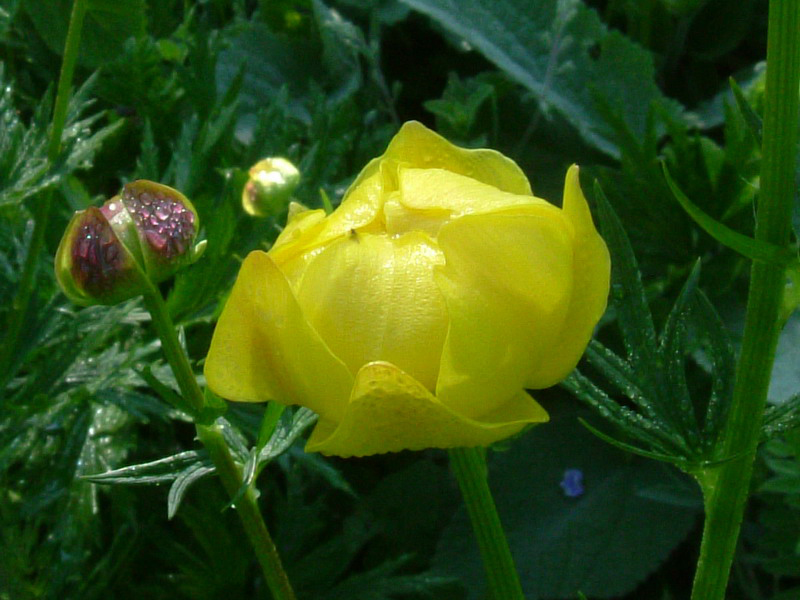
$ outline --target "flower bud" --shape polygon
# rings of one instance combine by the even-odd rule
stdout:
[[[147,180],[139,180],[125,185],[120,195],[115,196],[99,208],[94,206],[74,214],[60,243],[55,260],[56,277],[64,293],[74,302],[81,305],[102,304],[112,305],[147,291],[148,282],[155,284],[170,277],[182,266],[197,259],[204,249],[205,241],[194,247],[199,225],[197,212],[185,196],[173,188]]]
[[[245,211],[254,216],[261,217],[278,214],[288,203],[300,180],[300,172],[290,161],[279,157],[262,159],[249,169],[249,179],[244,188],[242,196],[242,204]]]

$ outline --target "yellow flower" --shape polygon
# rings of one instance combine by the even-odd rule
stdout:
[[[533,195],[527,178],[513,161],[494,151],[459,149],[417,122],[405,123],[382,157],[372,160],[352,184],[338,209],[327,217],[322,210],[291,211],[288,224],[268,253],[257,251],[247,257],[215,331],[205,368],[208,385],[218,394],[234,401],[274,401],[306,406],[321,415],[305,449],[339,456],[364,455],[408,449],[486,445],[516,433],[528,424],[547,421],[547,413],[523,390],[555,385],[574,368],[607,304],[610,266],[607,248],[594,227],[574,166],[567,173],[562,210]]]

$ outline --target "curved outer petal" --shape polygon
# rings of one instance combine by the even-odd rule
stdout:
[[[306,209],[289,215],[287,223],[273,244],[271,251],[273,259],[285,260],[301,251],[318,233],[324,227],[325,211],[321,209]]]
[[[340,419],[350,394],[354,379],[343,363],[336,358],[305,319],[286,279],[268,254],[255,250],[246,258],[215,330],[204,370],[209,387],[221,397],[237,401],[259,401],[275,400],[285,404],[301,404],[317,412],[324,418]]]
[[[433,242],[420,231],[393,238],[380,235],[354,233],[327,246],[308,266],[297,291],[297,297],[303,313],[334,354],[345,363],[354,376],[364,364],[373,361],[389,361],[413,376],[431,391],[435,389],[441,352],[447,329],[446,307],[434,279],[434,266],[444,263],[444,258]]]
[[[441,448],[486,445],[515,434],[528,424],[548,421],[547,413],[527,394],[521,390],[495,411],[479,420],[469,418],[440,402],[424,386],[392,364],[384,362],[373,362],[366,365],[359,371],[347,409],[341,422],[321,418],[307,443],[306,451],[347,457],[405,450],[417,450],[433,447]]]
[[[463,175],[510,193],[526,195],[532,195],[530,184],[526,176],[515,162],[496,151],[488,149],[469,149],[459,148],[418,122],[410,121],[403,125],[390,143],[384,155],[369,162],[353,183],[346,194],[345,199],[361,186],[363,182],[377,173],[383,161],[395,161],[412,167],[445,169],[454,173]]]
[[[399,191],[397,198],[387,201],[385,208],[386,229],[390,235],[421,229],[435,236],[444,223],[469,214],[480,214],[501,211],[524,211],[532,206],[543,206],[554,213],[558,212],[557,208],[544,200],[528,195],[509,193],[462,175],[441,169],[401,168],[398,173]]]
[[[530,206],[527,214],[502,214],[468,215],[443,226],[438,240],[447,264],[439,270],[437,281],[445,297],[450,317],[450,325],[443,352],[436,395],[443,403],[474,419],[493,410],[523,389],[532,365],[544,360],[562,329],[572,289],[572,253],[570,228],[558,208],[545,206]]]
[[[537,369],[527,378],[526,387],[538,389],[551,386],[565,378],[575,367],[591,338],[594,328],[606,309],[610,280],[610,257],[605,243],[596,230],[586,201],[580,187],[578,166],[573,165],[567,172],[564,194],[563,211],[574,229],[573,248],[573,290],[564,328],[556,344],[549,349],[545,359],[540,362]]]

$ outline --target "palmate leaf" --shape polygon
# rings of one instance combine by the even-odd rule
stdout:
[[[129,466],[100,473],[82,476],[84,479],[93,483],[120,485],[156,485],[171,482],[168,498],[168,520],[173,518],[190,486],[202,478],[217,471],[205,451],[185,451],[174,455],[146,463]]]
[[[476,0],[400,0],[405,4],[427,15],[481,53],[510,77],[535,95],[543,111],[555,110],[572,124],[589,144],[614,157],[619,154],[614,132],[607,125],[598,104],[598,99],[616,107],[635,136],[645,132],[648,109],[656,102],[675,115],[681,114],[678,105],[664,98],[656,86],[654,66],[649,53],[618,32],[608,29],[595,12],[579,0],[543,0],[533,3],[527,0],[498,0],[491,2]]]
[[[197,465],[210,464],[210,460],[204,452],[191,450],[182,452],[150,462],[127,466],[102,473],[86,475],[83,478],[94,483],[130,485],[151,485],[174,481],[188,468],[193,468]]]
[[[101,113],[83,117],[93,103],[89,95],[96,81],[96,76],[90,77],[76,92],[70,100],[65,128],[62,137],[62,154],[53,166],[49,165],[47,159],[48,132],[52,94],[46,94],[28,125],[22,121],[13,102],[14,96],[13,88],[5,83],[2,64],[0,66],[0,121],[3,125],[0,129],[0,206],[18,204],[50,187],[56,185],[77,169],[87,168],[105,140],[121,127],[122,121],[100,128],[96,127],[102,118]]]
[[[716,460],[715,447],[731,397],[734,374],[734,355],[727,331],[713,308],[698,287],[700,264],[696,263],[675,302],[660,335],[656,334],[637,264],[625,232],[600,188],[595,186],[600,227],[612,257],[612,304],[626,351],[626,357],[620,357],[597,341],[591,342],[586,353],[587,363],[616,388],[615,394],[607,393],[598,385],[577,370],[564,382],[565,386],[631,441],[615,440],[611,443],[641,455],[672,462],[690,473],[697,465]],[[702,363],[710,363],[711,391],[707,399],[693,398],[686,376],[686,358],[693,355]],[[607,441],[614,439],[592,425],[591,429]],[[627,399],[623,404],[617,398],[619,393]]]

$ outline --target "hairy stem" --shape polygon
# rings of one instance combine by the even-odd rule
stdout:
[[[731,409],[721,443],[722,455],[730,460],[707,470],[698,477],[704,493],[706,517],[700,555],[692,596],[693,600],[723,600],[748,495],[753,465],[781,323],[781,305],[786,279],[784,266],[755,260],[752,266],[744,332]],[[798,120],[798,91],[800,84],[800,2],[796,0],[772,0],[769,4],[769,23],[766,90],[761,173],[761,193],[758,205],[756,239],[783,247],[788,246],[794,190],[794,178]]]
[[[251,487],[235,504],[235,508],[256,555],[269,588],[275,600],[294,600],[295,596],[275,546],[258,507],[254,492]],[[196,413],[200,413],[204,405],[204,397],[181,345],[161,294],[154,286],[144,297],[146,305],[151,315],[153,324],[161,341],[164,353],[174,373],[182,395]],[[197,436],[207,449],[224,487],[231,498],[235,498],[243,482],[241,469],[235,461],[219,427],[215,423],[208,424],[196,423]]]

